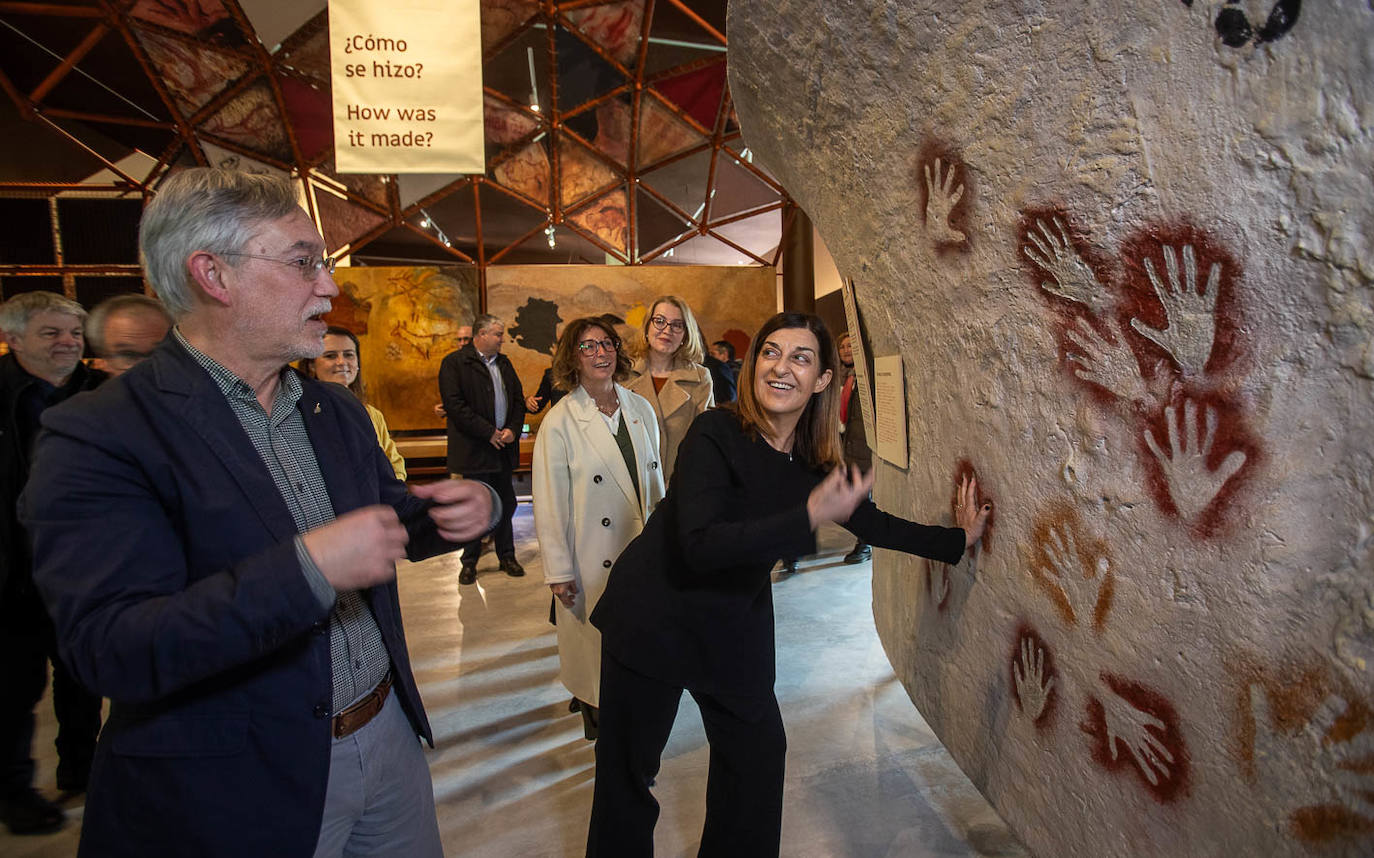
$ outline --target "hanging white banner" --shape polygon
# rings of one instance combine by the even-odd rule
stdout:
[[[338,173],[485,173],[479,0],[328,0],[336,165]]]

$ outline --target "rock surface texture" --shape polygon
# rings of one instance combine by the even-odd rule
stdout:
[[[1035,853],[1044,857],[1374,855],[1374,154],[1374,8],[1354,0],[936,3],[925,0],[731,0],[730,82],[748,145],[809,213],[856,290],[872,353],[904,355],[911,467],[877,464],[879,505],[917,520],[948,522],[957,477],[972,469],[997,509],[984,551],[952,568],[879,551],[875,562],[874,617],[897,676],[955,758]]]

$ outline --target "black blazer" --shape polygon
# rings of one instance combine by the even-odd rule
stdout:
[[[106,856],[194,856],[310,855],[318,837],[330,762],[331,673],[327,614],[311,591],[296,559],[294,522],[269,473],[215,382],[174,338],[167,339],[150,359],[95,391],[46,410],[31,476],[20,506],[34,542],[34,578],[56,625],[62,658],[89,690],[111,698],[110,715],[101,732],[84,817],[80,854]],[[424,502],[407,493],[379,448],[370,420],[355,396],[341,386],[304,379],[299,407],[337,515],[378,502],[394,507],[409,533],[413,560],[456,547],[439,537]],[[395,581],[364,591],[390,656],[396,695],[418,735],[431,736],[408,658]]]
[[[474,347],[470,344],[445,356],[441,364],[438,380],[441,401],[447,413],[447,466],[450,472],[460,474],[493,473],[513,468],[518,464],[519,450],[518,439],[522,433],[525,414],[525,399],[520,381],[509,359],[504,354],[497,354],[496,363],[506,391],[507,409],[505,421],[499,427],[495,425],[494,387],[489,370]],[[517,441],[499,450],[491,445],[490,438],[498,428],[512,430]]]
[[[617,559],[591,620],[603,633],[603,649],[637,672],[686,688],[721,694],[771,695],[775,676],[774,625],[770,570],[779,559],[804,556],[816,550],[806,506],[809,493],[824,476],[758,439],[748,438],[731,410],[716,408],[697,417],[684,439],[669,490],[641,533]],[[964,530],[916,524],[880,511],[871,501],[863,502],[844,526],[868,543],[955,564],[964,553]]]

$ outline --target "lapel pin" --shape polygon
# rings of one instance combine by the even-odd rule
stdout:
[[[315,405],[314,412],[316,414],[320,414],[322,411],[320,403],[317,402]]]

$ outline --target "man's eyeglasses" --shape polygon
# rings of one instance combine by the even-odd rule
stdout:
[[[577,343],[577,347],[584,355],[593,355],[599,352],[604,352],[608,354],[616,353],[618,346],[614,340],[608,339],[601,340],[587,340]]]
[[[236,256],[267,261],[296,268],[304,280],[308,282],[315,280],[320,271],[324,270],[333,276],[339,259],[331,256],[310,256],[300,257],[288,260],[283,260],[272,257],[238,252],[228,252],[220,255],[229,256]]]
[[[650,321],[656,330],[661,331],[666,328],[670,329],[673,333],[680,333],[685,331],[685,322],[681,320],[676,320],[670,321],[665,317],[661,315],[656,315],[651,317]]]

